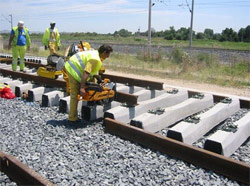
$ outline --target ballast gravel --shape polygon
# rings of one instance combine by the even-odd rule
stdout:
[[[67,114],[58,113],[58,107],[41,107],[39,103],[34,103],[26,102],[17,98],[13,100],[0,99],[0,150],[12,155],[50,181],[57,185],[73,185],[77,186],[88,185],[145,185],[149,186],[162,185],[240,185],[235,181],[201,168],[139,145],[104,132],[104,128],[102,122],[84,123],[79,127],[70,125],[67,121]],[[250,144],[249,139],[244,146],[232,156],[238,156],[238,160],[245,153],[249,154]],[[2,172],[0,175],[0,185],[16,185],[7,178]],[[249,163],[249,159],[243,157],[243,160]]]

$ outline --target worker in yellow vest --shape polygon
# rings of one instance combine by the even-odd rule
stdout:
[[[56,23],[53,20],[50,24],[50,27],[46,29],[42,39],[42,42],[45,47],[45,49],[46,51],[48,47],[50,51],[50,54],[55,54],[56,52],[56,51],[60,50],[61,43],[60,42],[60,35],[57,28],[55,28]]]
[[[24,58],[26,51],[26,49],[30,50],[30,43],[31,45],[30,35],[28,30],[25,26],[24,28],[24,23],[23,21],[19,21],[17,26],[12,28],[10,35],[8,49],[12,48],[12,70],[15,71],[16,71],[17,67],[18,58],[20,55],[20,71],[24,71],[25,64],[24,62]]]
[[[110,56],[110,54],[113,50],[111,46],[105,44],[101,46],[100,46],[98,50],[91,50],[87,51],[79,52],[72,56],[65,64],[65,68],[68,75],[69,80],[70,92],[70,107],[69,116],[68,120],[71,122],[79,122],[77,109],[78,101],[78,95],[84,96],[86,93],[85,89],[86,87],[86,82],[90,81],[91,77],[91,76],[98,75],[100,69],[101,69],[103,61]]]

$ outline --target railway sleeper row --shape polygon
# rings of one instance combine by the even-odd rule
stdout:
[[[163,86],[169,90],[154,90],[136,86],[130,86],[117,83],[117,90],[126,93],[136,95],[139,104],[133,106],[114,101],[106,105],[89,106],[85,101],[78,105],[83,119],[90,121],[105,117],[105,126],[107,126],[107,121],[113,121],[106,118],[115,119],[113,123],[126,123],[125,127],[134,127],[143,129],[143,131],[153,133],[170,126],[167,135],[167,139],[171,138],[187,144],[191,144],[197,140],[241,108],[250,108],[250,100],[247,98],[225,95],[219,95],[205,92],[201,93],[196,90],[187,90],[179,87]],[[59,106],[59,111],[64,112],[68,112],[69,104],[69,97],[62,91],[55,88],[48,88],[26,81],[24,82],[6,77],[0,77],[0,83],[8,83],[13,91],[15,91],[16,96],[21,97],[23,92],[28,92],[28,101],[40,101],[42,106]],[[250,114],[249,112],[242,118],[233,124],[237,130],[234,132],[228,132],[219,130],[207,139],[204,146],[205,149],[225,156],[229,156],[249,137],[250,131]],[[230,175],[224,174],[225,175],[242,182],[246,182],[246,178],[242,179],[236,178]],[[10,65],[1,64],[0,68],[11,69]],[[195,114],[197,116],[189,118],[189,121],[182,120]],[[35,74],[35,70],[31,69],[28,73]],[[204,112],[197,115],[200,111]],[[120,133],[120,132],[114,134],[120,135]],[[249,168],[249,165],[243,164]],[[226,99],[223,98],[230,97]]]

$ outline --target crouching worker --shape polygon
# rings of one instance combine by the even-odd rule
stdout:
[[[80,121],[78,118],[78,113],[77,109],[78,103],[78,95],[84,96],[86,93],[85,89],[86,87],[86,82],[90,81],[92,75],[98,75],[98,73],[102,66],[102,62],[107,58],[111,55],[110,54],[113,50],[111,46],[104,44],[98,50],[94,50],[79,52],[74,55],[65,63],[65,67],[68,77],[69,81],[70,95],[70,107],[69,116],[68,120],[71,122],[76,123]]]

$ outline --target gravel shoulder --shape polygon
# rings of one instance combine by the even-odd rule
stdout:
[[[132,78],[136,78],[154,81],[162,82],[168,85],[181,87],[189,89],[194,89],[202,91],[206,91],[218,93],[225,94],[240,96],[250,98],[250,87],[246,88],[242,88],[226,87],[210,84],[202,83],[198,83],[190,81],[185,80],[169,79],[164,79],[156,77],[149,76],[145,75],[145,76],[138,75],[125,73],[114,71],[108,70],[107,68],[106,73],[115,75],[124,76]]]

